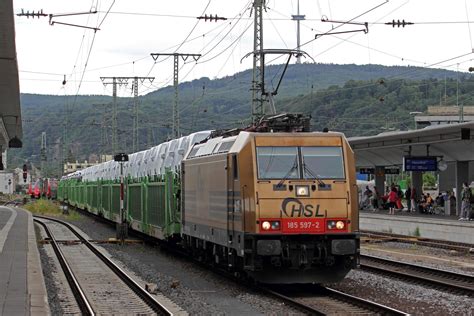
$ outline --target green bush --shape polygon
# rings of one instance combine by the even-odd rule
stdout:
[[[63,213],[58,202],[54,202],[50,200],[43,199],[39,199],[26,204],[24,208],[37,215],[41,215],[57,217],[64,217],[70,220],[78,220],[82,217],[79,213],[70,210],[67,215],[63,214]]]
[[[415,237],[420,237],[421,235],[420,228],[417,226],[413,234]]]
[[[40,199],[29,203],[25,205],[25,208],[34,214],[43,215],[60,215],[62,212],[58,204],[52,201],[44,199]]]

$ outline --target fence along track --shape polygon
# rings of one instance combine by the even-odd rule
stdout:
[[[468,275],[451,272],[413,264],[400,262],[374,256],[365,255],[361,255],[361,269],[382,274],[387,274],[396,277],[413,280],[420,283],[444,289],[454,293],[465,294],[465,295],[474,296],[474,277]]]
[[[112,271],[127,286],[137,296],[155,313],[161,315],[172,315],[172,313],[164,306],[160,303],[131,278],[121,269],[114,263],[104,255],[95,247],[77,232],[72,226],[65,222],[52,218],[40,216],[35,216],[35,221],[40,222],[39,218],[40,219],[47,220],[61,224],[68,228],[80,241],[84,245]]]
[[[305,313],[312,315],[409,315],[407,313],[367,300],[350,295],[327,287],[311,286],[298,286],[296,292],[292,289],[287,288],[274,290],[267,288],[259,288],[264,292],[279,299]]]

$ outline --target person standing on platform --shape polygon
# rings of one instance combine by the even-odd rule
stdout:
[[[378,201],[380,197],[379,198],[379,193],[376,187],[374,187],[373,198],[373,206],[374,210],[373,210],[374,212],[378,210],[379,206],[379,201]]]
[[[366,186],[366,190],[364,192],[364,198],[363,205],[363,209],[369,209],[372,207],[372,203],[373,193],[370,189],[369,186]]]
[[[461,205],[461,218],[458,219],[462,221],[471,219],[470,218],[470,202],[472,194],[471,190],[468,185],[466,181],[463,184],[463,189],[461,195],[462,204]]]
[[[410,212],[411,210],[411,188],[409,185],[405,192],[405,198],[407,202],[407,212]]]
[[[395,215],[395,212],[396,202],[398,198],[398,196],[396,188],[393,185],[388,196],[389,208],[389,215]]]
[[[412,212],[416,212],[417,208],[416,201],[416,190],[415,188],[411,188],[411,193],[410,191],[411,196],[410,197],[411,203],[411,207],[410,211]]]

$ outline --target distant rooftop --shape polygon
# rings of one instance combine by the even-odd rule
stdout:
[[[416,124],[418,129],[434,125],[440,125],[457,123],[474,121],[474,106],[470,105],[461,107],[459,106],[452,105],[450,106],[429,106],[426,112],[418,114],[414,117]]]
[[[426,114],[429,115],[459,115],[460,110],[460,106],[452,105],[450,106],[428,106],[428,108]],[[463,109],[464,115],[474,115],[474,105],[470,105],[466,106],[463,106]],[[423,114],[419,115],[423,117]]]

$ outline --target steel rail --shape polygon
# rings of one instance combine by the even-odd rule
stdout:
[[[351,304],[371,310],[383,315],[411,315],[407,313],[372,301],[364,299],[345,293],[341,292],[337,290],[326,287],[325,289],[333,296],[338,300],[341,300]]]
[[[403,278],[407,278],[433,286],[438,287],[457,293],[465,294],[470,296],[474,296],[474,277],[449,271],[432,268],[424,266],[396,261],[379,257],[367,255],[361,255],[361,269]]]
[[[18,198],[15,199],[7,201],[4,201],[2,205],[3,206],[9,206],[7,205],[12,204],[17,205],[22,203],[22,200]]]
[[[406,313],[387,306],[341,292],[327,287],[321,287],[317,289],[321,291],[318,295],[318,299],[325,295],[324,299],[331,301],[343,302],[358,308],[363,309],[369,312],[384,315],[410,315]],[[259,287],[258,289],[270,295],[282,300],[300,310],[311,315],[326,315],[329,313],[323,308],[319,309],[308,305],[299,301],[297,297],[291,297],[274,290],[264,287]],[[305,299],[311,299],[311,297],[306,296]]]
[[[117,265],[104,255],[86,239],[73,228],[69,223],[53,218],[43,216],[35,215],[35,217],[52,221],[59,223],[65,226],[85,245],[121,279],[133,292],[137,295],[152,309],[159,315],[172,315],[174,314],[159,302],[149,293],[131,278],[120,268]]]
[[[259,290],[267,294],[282,300],[295,308],[311,315],[325,315],[325,313],[319,310],[307,305],[300,302],[292,298],[285,295],[269,289],[264,287],[258,287],[258,291]]]
[[[83,315],[96,315],[92,307],[80,285],[71,269],[56,240],[51,232],[45,223],[35,218],[35,222],[41,225],[44,229],[47,235],[51,242],[52,247],[64,272],[66,278],[73,293],[77,303]]]

